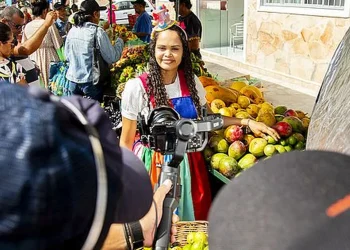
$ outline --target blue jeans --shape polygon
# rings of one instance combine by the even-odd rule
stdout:
[[[77,83],[70,81],[69,84],[69,89],[72,94],[76,95],[80,95],[85,96],[98,101],[101,102],[102,102],[103,96],[103,86],[95,85],[92,84],[92,82],[84,83]]]

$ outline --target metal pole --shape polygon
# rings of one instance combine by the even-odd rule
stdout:
[[[180,0],[175,0],[175,16],[176,14],[175,20],[178,21],[179,21],[179,14]]]
[[[113,12],[112,7],[112,0],[109,0],[109,17],[110,21],[109,19],[110,25],[111,27],[112,24],[112,10]]]

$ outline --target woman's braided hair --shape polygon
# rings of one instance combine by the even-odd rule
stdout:
[[[161,74],[161,69],[156,60],[155,54],[155,50],[157,41],[160,32],[155,32],[154,39],[151,40],[149,48],[150,49],[149,72],[147,79],[147,91],[148,101],[150,101],[150,97],[154,95],[155,105],[156,107],[163,106],[169,106],[170,102],[166,90]],[[183,49],[183,55],[181,63],[178,68],[184,70],[184,73],[186,82],[192,99],[196,108],[198,117],[201,117],[201,109],[200,100],[197,89],[192,68],[192,64],[191,59],[186,33],[178,25],[174,25],[166,30],[172,30],[176,32],[179,36],[182,43]]]

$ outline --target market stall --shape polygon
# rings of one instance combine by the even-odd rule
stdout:
[[[275,107],[264,98],[262,84],[258,79],[247,76],[230,79],[223,82],[218,81],[219,76],[214,76],[208,72],[203,61],[191,53],[191,58],[193,70],[201,82],[206,92],[206,99],[213,112],[226,116],[259,121],[276,130],[282,138],[276,142],[272,137],[260,138],[252,133],[249,129],[245,129],[240,126],[233,125],[210,134],[209,142],[203,152],[211,177],[223,185],[239,175],[243,171],[253,166],[258,161],[267,159],[275,155],[295,150],[303,150],[305,147],[307,131],[310,120],[306,113],[301,111],[289,109],[285,106],[279,106]],[[114,39],[120,35],[126,36],[127,40],[120,60],[111,67],[112,80],[108,95],[106,95],[102,104],[116,129],[121,122],[121,118],[119,105],[126,82],[130,79],[139,76],[148,70],[149,51],[148,45],[140,40],[124,26],[115,25],[106,31],[113,44]],[[178,224],[177,244],[172,249],[190,249],[201,250],[208,249],[207,242],[207,222],[182,222]],[[60,73],[50,83],[51,91],[58,95],[63,95],[66,88],[64,77],[66,67],[62,66],[57,69]]]
[[[253,78],[248,75],[231,79],[221,82],[217,80],[220,76],[215,77],[207,71],[203,61],[192,54],[191,56],[194,72],[200,80],[207,93],[206,98],[213,112],[226,116],[254,120],[265,123],[267,126],[272,127],[280,134],[282,140],[276,141],[271,137],[265,138],[258,138],[250,131],[234,125],[211,134],[209,142],[203,153],[207,161],[209,170],[216,178],[225,183],[238,174],[254,165],[257,161],[267,159],[276,154],[280,154],[294,150],[303,150],[305,147],[307,130],[310,119],[303,111],[289,109],[285,106],[277,106],[275,107],[264,98],[262,84],[259,79]],[[113,85],[116,91],[116,95],[120,100],[126,81],[135,77],[147,71],[147,62],[149,58],[148,44],[141,44],[136,40],[131,40],[124,50],[122,58],[112,67],[113,81]]]
[[[238,118],[255,120],[263,123],[277,131],[281,138],[279,141],[275,141],[270,135],[265,138],[260,138],[252,133],[249,129],[244,129],[239,126],[233,125],[221,130],[217,131],[211,135],[209,142],[203,153],[208,163],[210,172],[216,177],[225,183],[229,182],[231,178],[238,176],[240,172],[252,167],[256,162],[270,158],[277,154],[280,154],[294,150],[304,150],[305,148],[307,131],[310,119],[303,111],[290,109],[285,106],[274,106],[266,100],[265,101],[262,89],[256,86],[258,81],[249,78],[249,76],[245,76],[240,78],[232,79],[221,84],[213,79],[206,77],[199,77],[207,93],[207,100],[213,112]]]

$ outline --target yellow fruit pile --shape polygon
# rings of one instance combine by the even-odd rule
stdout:
[[[264,99],[262,93],[257,87],[249,85],[243,81],[234,81],[229,88],[221,86],[219,82],[214,79],[209,77],[201,76],[199,79],[205,89],[206,93],[206,98],[214,113],[220,113],[227,116],[233,116],[237,113],[249,107],[249,109],[253,114],[257,113],[257,106],[250,106],[252,104],[258,105],[264,103]],[[231,106],[236,103],[239,106]],[[246,115],[239,114],[239,116],[244,116]],[[224,109],[223,110],[219,112],[220,109]]]
[[[189,232],[187,236],[187,243],[184,247],[176,246],[168,249],[171,250],[209,250],[208,241],[208,237],[206,233],[202,232]],[[147,250],[152,250],[152,248],[147,248],[145,247],[142,249]]]

